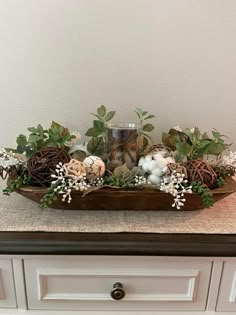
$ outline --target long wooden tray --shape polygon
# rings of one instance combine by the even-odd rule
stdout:
[[[165,210],[175,210],[177,209],[172,207],[173,201],[173,196],[159,191],[139,190],[130,190],[107,188],[104,188],[94,191],[83,197],[80,192],[75,192],[71,193],[72,199],[71,203],[63,202],[59,200],[51,205],[50,208],[58,209],[79,210],[154,210],[158,211]],[[22,195],[38,203],[43,196],[47,192],[47,188],[42,187],[24,186],[17,190],[17,192]],[[226,184],[222,187],[212,190],[214,201],[216,202],[236,191],[236,182],[230,177],[226,179]],[[192,210],[198,210],[204,208],[200,195],[195,193],[190,194],[185,194],[186,201],[184,206],[180,209],[185,211]]]

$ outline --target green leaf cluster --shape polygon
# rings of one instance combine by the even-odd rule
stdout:
[[[209,137],[204,131],[203,135],[196,126],[192,131],[188,128],[182,131],[179,131],[174,128],[170,129],[168,133],[162,133],[162,140],[163,144],[170,148],[172,151],[176,151],[176,157],[177,161],[190,160],[201,158],[205,155],[213,155],[217,156],[221,154],[221,153],[231,145],[225,143],[224,138],[225,137],[218,132],[215,128],[212,132],[212,137]]]
[[[136,115],[137,114],[139,121],[140,127],[138,130],[138,137],[137,141],[138,145],[138,157],[142,156],[143,155],[146,148],[151,142],[152,144],[152,138],[148,133],[152,132],[155,128],[155,127],[152,123],[148,122],[151,119],[155,118],[155,115],[151,114],[150,114],[146,111],[141,110],[143,109],[137,108],[135,110]]]
[[[22,176],[10,181],[7,187],[2,190],[2,191],[4,195],[8,195],[18,189],[23,185],[30,185],[31,183],[31,179],[30,177],[26,175],[22,175]]]
[[[126,164],[123,164],[123,165],[116,168],[115,169],[112,175],[106,176],[104,179],[104,185],[114,186],[119,187],[125,188],[128,187],[132,184],[133,184],[136,176],[140,176],[143,175],[143,174],[139,167],[135,167],[131,169],[131,170],[127,168]]]
[[[51,184],[51,185],[48,189],[47,193],[41,198],[40,203],[40,207],[43,208],[48,208],[53,202],[57,200],[58,196],[58,190],[55,188],[60,185],[61,181],[60,180],[53,184]]]
[[[17,152],[21,153],[25,153],[27,157],[30,157],[31,155],[44,147],[57,147],[61,148],[68,149],[66,143],[76,136],[71,135],[68,129],[53,121],[50,128],[47,130],[43,129],[43,128],[39,123],[37,127],[30,127],[26,129],[30,132],[28,139],[25,135],[21,134],[17,137]]]
[[[212,207],[214,203],[214,199],[212,194],[210,190],[206,185],[202,184],[203,183],[199,181],[197,182],[192,182],[191,184],[193,193],[194,192],[200,194],[203,203],[206,208]]]
[[[217,179],[216,183],[216,187],[221,187],[225,185],[225,179],[221,176],[220,175]]]
[[[86,136],[91,137],[87,145],[87,149],[89,153],[98,156],[102,158],[105,158],[104,154],[105,150],[105,141],[107,129],[106,124],[114,117],[116,112],[114,111],[107,111],[106,106],[102,105],[98,108],[96,113],[91,114],[97,118],[93,120],[93,127],[89,128],[85,134]]]

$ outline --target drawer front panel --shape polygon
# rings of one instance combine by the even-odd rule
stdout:
[[[220,311],[236,311],[236,263],[234,262],[225,262],[224,265],[223,271],[220,288],[217,306],[217,310]]]
[[[28,301],[30,309],[78,309],[101,310],[177,310],[205,310],[206,299],[210,276],[211,268],[211,262],[206,262],[198,261],[193,263],[182,259],[174,261],[168,258],[162,259],[155,257],[118,257],[85,256],[67,259],[58,260],[54,258],[37,261],[33,259],[25,259],[25,267],[27,294]],[[113,299],[110,293],[115,283],[122,283],[125,296],[123,299],[118,301]]]
[[[8,259],[1,258],[0,261],[0,308],[16,308],[16,301],[14,283],[13,277],[13,273],[11,261],[12,260]]]

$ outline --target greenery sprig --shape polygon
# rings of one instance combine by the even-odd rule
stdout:
[[[138,108],[136,108],[135,113],[137,114],[139,121],[140,128],[138,130],[138,137],[137,141],[138,147],[138,154],[137,152],[138,157],[140,157],[144,154],[145,150],[148,145],[149,144],[153,142],[152,137],[148,134],[151,132],[155,129],[155,127],[152,123],[148,122],[148,123],[146,122],[155,117],[155,115],[150,114],[146,111],[142,111],[142,109]]]
[[[116,111],[110,111],[108,112],[105,106],[103,105],[102,105],[98,108],[96,113],[91,114],[97,118],[93,121],[93,127],[89,128],[85,134],[86,136],[90,137],[90,139],[87,145],[87,149],[90,154],[98,156],[104,159],[105,159],[104,153],[105,151],[105,145],[107,128],[106,125],[115,115]]]
[[[221,175],[219,178],[218,176],[216,183],[216,187],[221,187],[225,185],[225,180]]]
[[[10,181],[8,185],[5,189],[2,190],[3,194],[8,195],[13,192],[20,188],[21,186],[26,185],[30,185],[31,183],[31,179],[30,177],[26,175],[22,175],[22,176]]]
[[[30,127],[26,129],[30,132],[28,139],[25,135],[21,134],[17,137],[17,153],[25,153],[27,157],[30,157],[32,154],[45,147],[57,147],[62,148],[68,150],[67,143],[69,141],[76,137],[70,134],[68,129],[53,121],[50,128],[46,131],[39,123],[37,127]]]
[[[208,136],[204,131],[203,135],[196,126],[195,128],[191,129],[187,128],[182,131],[175,129],[174,128],[170,129],[168,133],[163,133],[162,138],[162,142],[173,151],[177,151],[176,157],[177,161],[192,160],[196,159],[201,158],[205,155],[213,155],[218,156],[226,149],[230,146],[230,144],[226,144],[224,140],[224,136],[222,135],[215,129],[212,132],[212,138]]]
[[[196,193],[200,194],[201,197],[204,205],[207,209],[208,208],[214,205],[214,200],[213,195],[210,190],[206,185],[199,181],[197,182],[193,182],[191,183],[192,189],[193,192]]]
[[[40,208],[48,208],[52,203],[58,199],[58,190],[56,188],[60,183],[60,181],[58,181],[54,184],[51,184],[51,185],[48,189],[46,194],[41,198],[40,203]]]

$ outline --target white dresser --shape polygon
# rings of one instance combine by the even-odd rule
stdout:
[[[191,257],[135,256],[83,255],[68,256],[56,255],[0,255],[0,314],[46,314],[57,315],[62,314],[85,315],[118,314],[122,315],[135,314],[160,314],[211,315],[236,314],[236,258]]]

